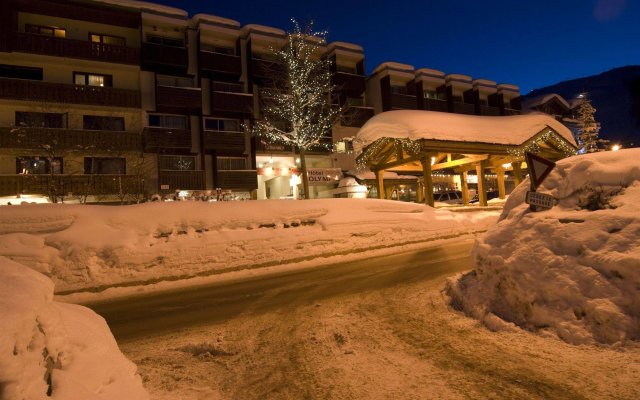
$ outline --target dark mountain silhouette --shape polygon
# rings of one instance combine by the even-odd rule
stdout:
[[[640,146],[640,66],[627,66],[613,69],[600,74],[561,82],[547,87],[536,89],[522,98],[529,99],[550,93],[556,93],[562,96],[569,102],[582,92],[587,92],[596,110],[595,118],[601,124],[600,137],[614,142],[618,142],[628,146]]]

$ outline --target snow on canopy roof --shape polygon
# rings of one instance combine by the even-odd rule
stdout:
[[[548,94],[542,95],[523,101],[523,108],[532,109],[536,107],[546,103],[555,97],[563,105],[568,109],[572,108],[568,102],[564,98],[558,94],[554,93],[550,93]]]
[[[236,27],[240,28],[240,23],[234,20],[221,17],[207,14],[197,14],[192,17],[192,21],[201,22],[207,22],[212,23],[218,25],[224,25]]]
[[[411,140],[427,139],[433,140],[499,144],[504,145],[520,145],[548,127],[555,131],[570,143],[577,147],[571,131],[561,123],[548,115],[540,113],[510,116],[478,116],[429,111],[398,110],[385,112],[376,115],[367,121],[357,134],[355,142],[363,147],[381,138],[407,138]]]
[[[405,72],[409,72],[413,73],[415,68],[411,65],[398,63],[396,62],[384,62],[375,68],[371,75],[373,75],[387,68],[390,69],[395,70],[399,70]]]
[[[188,13],[184,10],[172,7],[165,6],[154,3],[142,1],[132,0],[90,0],[96,2],[115,5],[137,9],[142,11],[146,11],[152,13],[157,13],[183,17],[188,17]]]

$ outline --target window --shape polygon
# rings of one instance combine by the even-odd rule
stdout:
[[[184,47],[184,40],[182,39],[165,37],[161,36],[152,35],[146,34],[146,42],[156,44],[167,46],[176,47]]]
[[[246,158],[230,157],[217,157],[217,169],[226,171],[231,170],[246,170]]]
[[[156,78],[157,85],[163,86],[180,87],[185,87],[189,88],[194,87],[194,82],[193,78],[189,77],[183,77],[164,75],[157,75]]]
[[[39,25],[25,24],[25,32],[30,33],[64,38],[66,37],[66,29],[50,26],[43,26]]]
[[[242,93],[243,91],[243,86],[242,84],[234,83],[218,82],[214,81],[213,84],[213,91],[221,92],[236,93]]]
[[[124,37],[114,36],[103,34],[89,33],[89,41],[96,43],[101,43],[111,45],[124,46],[126,45],[126,41]]]
[[[351,153],[354,151],[353,142],[352,140],[342,140],[335,143],[335,152],[338,153]]]
[[[149,114],[149,127],[158,127],[178,129],[189,129],[188,119],[187,116],[176,115],[154,114]]]
[[[110,174],[117,175],[126,174],[126,162],[125,158],[95,157],[84,157],[84,174]]]
[[[188,170],[192,171],[196,169],[196,160],[195,156],[158,156],[158,170],[176,170],[183,171]]]
[[[80,72],[74,72],[73,77],[74,83],[77,85],[100,86],[101,87],[112,87],[112,76],[110,75]]]
[[[9,78],[22,79],[39,80],[43,80],[43,69],[41,68],[24,67],[22,66],[0,64],[0,77]]]
[[[62,174],[62,169],[63,161],[61,157],[50,159],[46,157],[30,156],[16,157],[16,174],[48,174],[52,173],[57,174]]]
[[[124,117],[95,116],[91,115],[83,115],[83,129],[88,130],[116,131],[125,131],[125,126]]]
[[[443,93],[439,93],[435,90],[424,90],[423,92],[424,98],[429,99],[444,100],[444,95]]]
[[[66,127],[66,114],[52,113],[27,112],[15,111],[15,126],[33,127],[52,128],[61,128]]]
[[[238,132],[242,132],[240,120],[228,119],[223,119],[205,118],[205,130],[216,131]]]

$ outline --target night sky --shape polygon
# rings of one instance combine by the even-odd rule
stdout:
[[[368,73],[382,62],[392,61],[454,73],[519,85],[522,93],[563,80],[595,74],[624,65],[640,64],[640,0],[540,0],[536,1],[502,0],[377,1],[328,0],[309,2],[305,1],[245,0],[241,1],[155,0],[154,2],[186,9],[190,14],[207,13],[238,20],[242,25],[251,23],[272,26],[287,30],[291,29],[290,18],[294,17],[302,22],[312,19],[318,29],[329,30],[329,41],[343,41],[355,43],[364,47]]]

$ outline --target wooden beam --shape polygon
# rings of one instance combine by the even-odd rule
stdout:
[[[424,192],[425,196],[425,204],[426,204],[432,207],[434,206],[433,186],[432,177],[431,160],[430,156],[425,156],[421,161],[423,169]]]
[[[372,166],[371,168],[373,171],[378,170],[385,170],[392,169],[395,167],[401,166],[407,164],[420,160],[425,155],[417,155],[403,160],[398,160],[384,164],[380,164]]]
[[[499,197],[501,199],[505,199],[506,195],[505,182],[505,173],[504,169],[500,168],[496,170],[498,187]]]
[[[468,181],[467,177],[468,173],[469,172],[465,171],[460,174],[461,186],[463,205],[466,205],[465,206],[469,204],[469,198]]]
[[[432,165],[430,169],[435,170],[441,169],[450,168],[466,164],[469,164],[488,159],[490,155],[480,155],[476,156],[471,156],[464,158],[437,164]]]
[[[383,177],[384,173],[384,169],[379,171],[373,171],[375,172],[378,195],[379,200],[380,199],[384,199],[384,181]]]
[[[484,168],[485,166],[483,162],[480,162],[476,167],[477,180],[479,201],[479,206],[487,206],[487,197],[485,179]]]
[[[521,183],[522,179],[521,165],[521,161],[513,161],[512,164],[514,183],[516,187]]]

